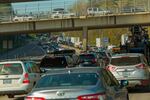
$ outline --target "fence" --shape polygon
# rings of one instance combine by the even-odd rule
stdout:
[[[89,0],[66,0],[62,1],[58,0],[52,0],[48,1],[40,1],[31,3],[19,4],[12,4],[11,10],[10,13],[0,16],[1,22],[4,21],[13,21],[14,17],[17,16],[18,18],[22,18],[23,16],[24,20],[27,16],[31,16],[30,17],[31,20],[35,20],[46,19],[51,18],[53,10],[53,9],[58,8],[64,8],[65,13],[67,10],[68,12],[69,13],[74,13],[76,18],[77,17],[87,15],[87,10],[89,7],[94,8],[94,7],[98,7],[103,9],[103,13],[104,12],[108,11],[112,13],[106,13],[109,14],[114,14],[131,13],[137,13],[146,12],[150,12],[150,0],[116,0],[118,1],[110,0],[90,0],[90,3]],[[98,15],[104,15],[105,13],[101,14]],[[25,20],[22,21],[27,21]],[[0,9],[1,11],[1,7]],[[32,19],[31,17],[32,15]],[[6,16],[8,17],[5,17]]]

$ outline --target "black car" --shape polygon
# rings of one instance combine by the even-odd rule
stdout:
[[[89,67],[94,66],[99,66],[99,62],[96,55],[93,53],[82,53],[84,54],[80,54],[79,57],[79,66],[82,67],[86,67],[91,66]]]
[[[47,71],[53,69],[66,68],[74,66],[73,65],[72,60],[67,56],[51,56],[53,57],[49,56],[47,56],[43,58],[40,63],[40,67],[42,71]]]

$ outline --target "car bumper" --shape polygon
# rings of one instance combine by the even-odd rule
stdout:
[[[150,86],[150,81],[145,84],[144,84],[141,82],[145,79],[140,79],[134,80],[136,79],[132,80],[131,79],[126,81],[128,81],[128,86],[126,87],[145,87]],[[119,82],[120,84],[120,79]],[[147,80],[148,80],[148,79],[147,78]]]
[[[16,87],[12,87],[8,88],[10,87],[6,88],[1,88],[0,91],[0,95],[15,94],[13,95],[25,94],[31,91],[31,89],[27,84],[26,86]]]
[[[11,95],[9,94],[16,95],[27,94],[29,92],[22,90],[14,90],[16,91],[13,90],[11,91],[0,91],[0,95]]]

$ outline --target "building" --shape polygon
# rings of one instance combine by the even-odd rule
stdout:
[[[13,12],[12,7],[10,3],[5,3],[7,4],[0,4],[0,22],[3,21],[9,21],[11,19]]]
[[[21,35],[13,34],[7,34],[9,35],[5,34],[0,34],[0,53],[2,53],[8,51],[17,47],[24,43],[24,41],[21,37]],[[10,21],[13,16],[13,12],[12,7],[10,3],[2,3],[4,4],[0,4],[0,22],[3,22]]]

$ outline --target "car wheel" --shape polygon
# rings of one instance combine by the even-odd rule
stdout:
[[[129,95],[127,93],[127,99],[125,100],[129,100]]]
[[[14,98],[14,95],[10,94],[9,96],[8,94],[8,98]]]

